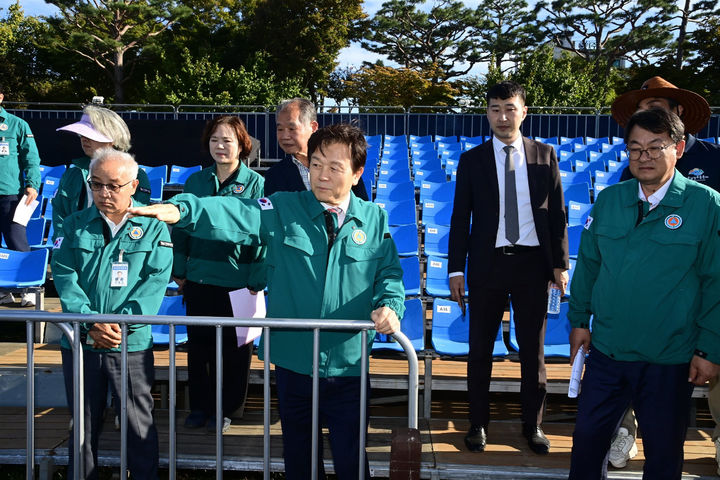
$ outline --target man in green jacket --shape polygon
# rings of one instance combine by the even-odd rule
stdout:
[[[683,124],[676,114],[659,109],[636,112],[627,123],[625,137],[631,170],[635,178],[605,189],[597,199],[583,232],[573,283],[569,314],[572,329],[570,337],[572,359],[581,345],[589,353],[579,401],[571,461],[570,480],[607,478],[607,454],[611,438],[629,404],[633,404],[643,436],[645,462],[644,477],[656,480],[682,478],[683,448],[693,385],[703,385],[720,370],[720,195],[708,187],[683,177],[674,167],[684,150]]]
[[[138,186],[137,173],[138,167],[131,155],[109,148],[97,151],[91,162],[88,184],[93,196],[93,205],[66,217],[62,235],[55,240],[52,261],[54,280],[64,312],[87,314],[123,314],[154,315],[158,312],[171,271],[173,254],[168,230],[166,224],[146,218],[129,218],[128,209],[132,204],[131,197]],[[87,479],[98,479],[97,461],[98,445],[109,383],[118,416],[120,414],[122,328],[116,323],[87,323],[82,326],[84,373],[84,407],[85,437],[83,469]],[[158,438],[152,414],[153,404],[151,389],[154,378],[151,326],[146,324],[129,324],[126,341],[128,346],[127,460],[133,479],[157,479],[158,457]],[[67,338],[63,337],[61,343],[67,400],[70,406],[73,402],[73,387],[72,352]],[[71,434],[69,449],[72,455],[74,438]]]
[[[391,333],[397,330],[404,311],[402,272],[394,243],[389,234],[386,214],[379,206],[358,199],[350,190],[362,174],[366,156],[366,142],[360,130],[348,125],[333,125],[316,130],[309,142],[311,192],[277,192],[268,198],[249,200],[230,197],[197,198],[191,195],[178,195],[167,204],[130,210],[133,214],[153,216],[205,238],[229,240],[244,244],[267,246],[268,317],[287,318],[373,320],[379,333]],[[320,335],[319,364],[320,386],[320,416],[329,429],[336,475],[340,478],[358,478],[360,371],[368,365],[361,365],[361,334],[349,332],[324,332]],[[311,470],[312,331],[274,330],[270,333],[271,361],[275,366],[280,415],[283,432],[285,469],[288,480],[309,478]],[[317,470],[325,476],[320,457]],[[369,349],[373,335],[371,331],[367,337]],[[369,477],[367,460],[364,469]]]
[[[18,117],[7,112],[4,108],[0,106],[0,159],[2,167],[0,169],[0,233],[9,249],[20,251],[30,251],[26,234],[26,226],[13,222],[14,212],[25,194],[26,196],[25,204],[29,205],[37,198],[40,185],[39,156],[34,137],[27,123]],[[10,292],[0,290],[0,304],[11,303],[16,301]],[[23,306],[34,305],[34,294],[24,294],[22,302]],[[4,98],[4,87],[0,82],[0,105]]]

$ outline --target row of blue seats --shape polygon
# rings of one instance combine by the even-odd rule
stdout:
[[[437,298],[432,300],[432,316],[431,339],[432,349],[440,355],[455,356],[466,356],[469,351],[469,310],[473,307],[468,304],[468,310],[464,315],[457,303],[446,299]],[[568,340],[570,326],[567,317],[568,303],[562,303],[560,313],[556,315],[548,315],[545,343],[545,356],[550,357],[569,357],[570,350]],[[416,352],[425,351],[425,310],[422,299],[412,298],[405,301],[405,314],[401,322],[401,331],[407,336]],[[168,315],[185,316],[185,307],[182,302],[182,296],[165,296],[158,315]],[[376,334],[371,351],[402,351],[402,347],[391,339],[390,335]],[[168,325],[152,325],[153,342],[158,345],[167,345],[170,340]],[[502,326],[500,326],[494,343],[493,356],[500,357],[508,355],[509,350],[503,338]],[[520,351],[515,335],[514,314],[511,306],[510,313],[510,322],[509,345],[514,351]],[[180,325],[175,327],[175,342],[179,344],[187,342],[187,331],[185,326]]]

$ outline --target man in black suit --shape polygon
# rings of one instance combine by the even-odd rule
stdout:
[[[264,193],[268,196],[278,191],[303,191],[310,190],[308,148],[308,141],[310,137],[318,128],[317,115],[315,107],[309,100],[298,98],[281,101],[276,110],[276,128],[278,144],[287,156],[265,173]],[[357,184],[352,189],[353,193],[362,200],[369,200],[362,177]]]
[[[468,366],[468,385],[471,427],[464,441],[470,451],[483,451],[486,444],[489,415],[489,387],[491,375],[493,346],[509,295],[512,301],[521,366],[521,395],[523,434],[532,450],[539,454],[548,453],[550,444],[540,427],[546,392],[546,375],[543,349],[548,292],[551,283],[556,283],[563,293],[567,284],[568,246],[564,200],[556,156],[552,147],[521,136],[520,127],[527,113],[524,88],[513,82],[503,82],[492,87],[486,95],[488,106],[487,117],[494,135],[493,139],[464,153],[460,158],[449,240],[449,284],[452,298],[464,308],[464,274],[467,255],[469,296],[471,306]]]

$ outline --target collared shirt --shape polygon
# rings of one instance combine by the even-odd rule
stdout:
[[[337,214],[337,223],[338,227],[343,226],[344,222],[349,205],[350,201],[350,195],[348,194],[345,199],[341,203],[341,204],[336,206],[332,205],[322,202],[320,202],[323,207],[327,210],[330,208],[335,208],[341,210]]]
[[[641,185],[638,181],[638,198],[642,201],[647,201],[650,205],[648,210],[652,210],[658,206],[661,201],[665,196],[669,188],[673,178],[675,174],[673,171],[673,176],[655,192],[646,198]]]
[[[293,162],[297,167],[303,182],[307,190],[311,190],[311,187],[309,175],[309,167],[305,166],[303,163],[298,160],[293,156],[291,158]]]
[[[127,221],[129,217],[129,212],[126,213],[121,221],[116,224],[106,216],[103,212],[98,209],[98,211],[101,216],[106,222],[110,228],[111,236],[114,238],[119,231],[120,231]],[[129,208],[133,207],[132,197],[131,199]]]
[[[527,167],[522,136],[518,137],[511,145],[514,147],[511,154],[515,165],[515,175],[518,206],[519,239],[516,244],[527,246],[538,246],[539,242],[535,228],[534,220],[531,206]],[[506,144],[493,136],[493,142],[499,191],[499,217],[498,228],[495,247],[511,245],[505,236],[505,162],[506,154],[504,150]]]

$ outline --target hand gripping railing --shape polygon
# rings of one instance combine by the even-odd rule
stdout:
[[[270,352],[269,331],[273,328],[313,330],[313,340],[312,459],[316,459],[318,450],[319,388],[318,362],[320,330],[361,331],[361,375],[359,473],[358,478],[364,477],[368,370],[367,333],[375,325],[370,321],[326,319],[246,319],[199,316],[195,317],[127,315],[93,315],[4,310],[0,312],[0,321],[25,321],[27,326],[27,414],[26,479],[34,479],[34,380],[33,333],[34,322],[55,323],[71,341],[73,352],[74,394],[73,417],[74,452],[73,465],[76,479],[83,478],[82,445],[84,441],[83,416],[81,409],[83,402],[83,356],[74,354],[82,348],[80,341],[80,323],[119,323],[122,329],[121,366],[122,383],[121,390],[121,478],[127,477],[127,341],[127,324],[150,324],[169,325],[169,465],[169,479],[175,479],[177,470],[175,421],[176,376],[175,353],[175,325],[216,326],[216,478],[221,480],[223,471],[222,410],[222,327],[262,327],[264,332],[264,407],[263,470],[265,479],[270,479]],[[418,418],[418,360],[410,341],[400,331],[392,335],[403,348],[408,358],[408,428],[417,428]],[[316,480],[318,473],[318,462],[312,461],[312,478]]]

